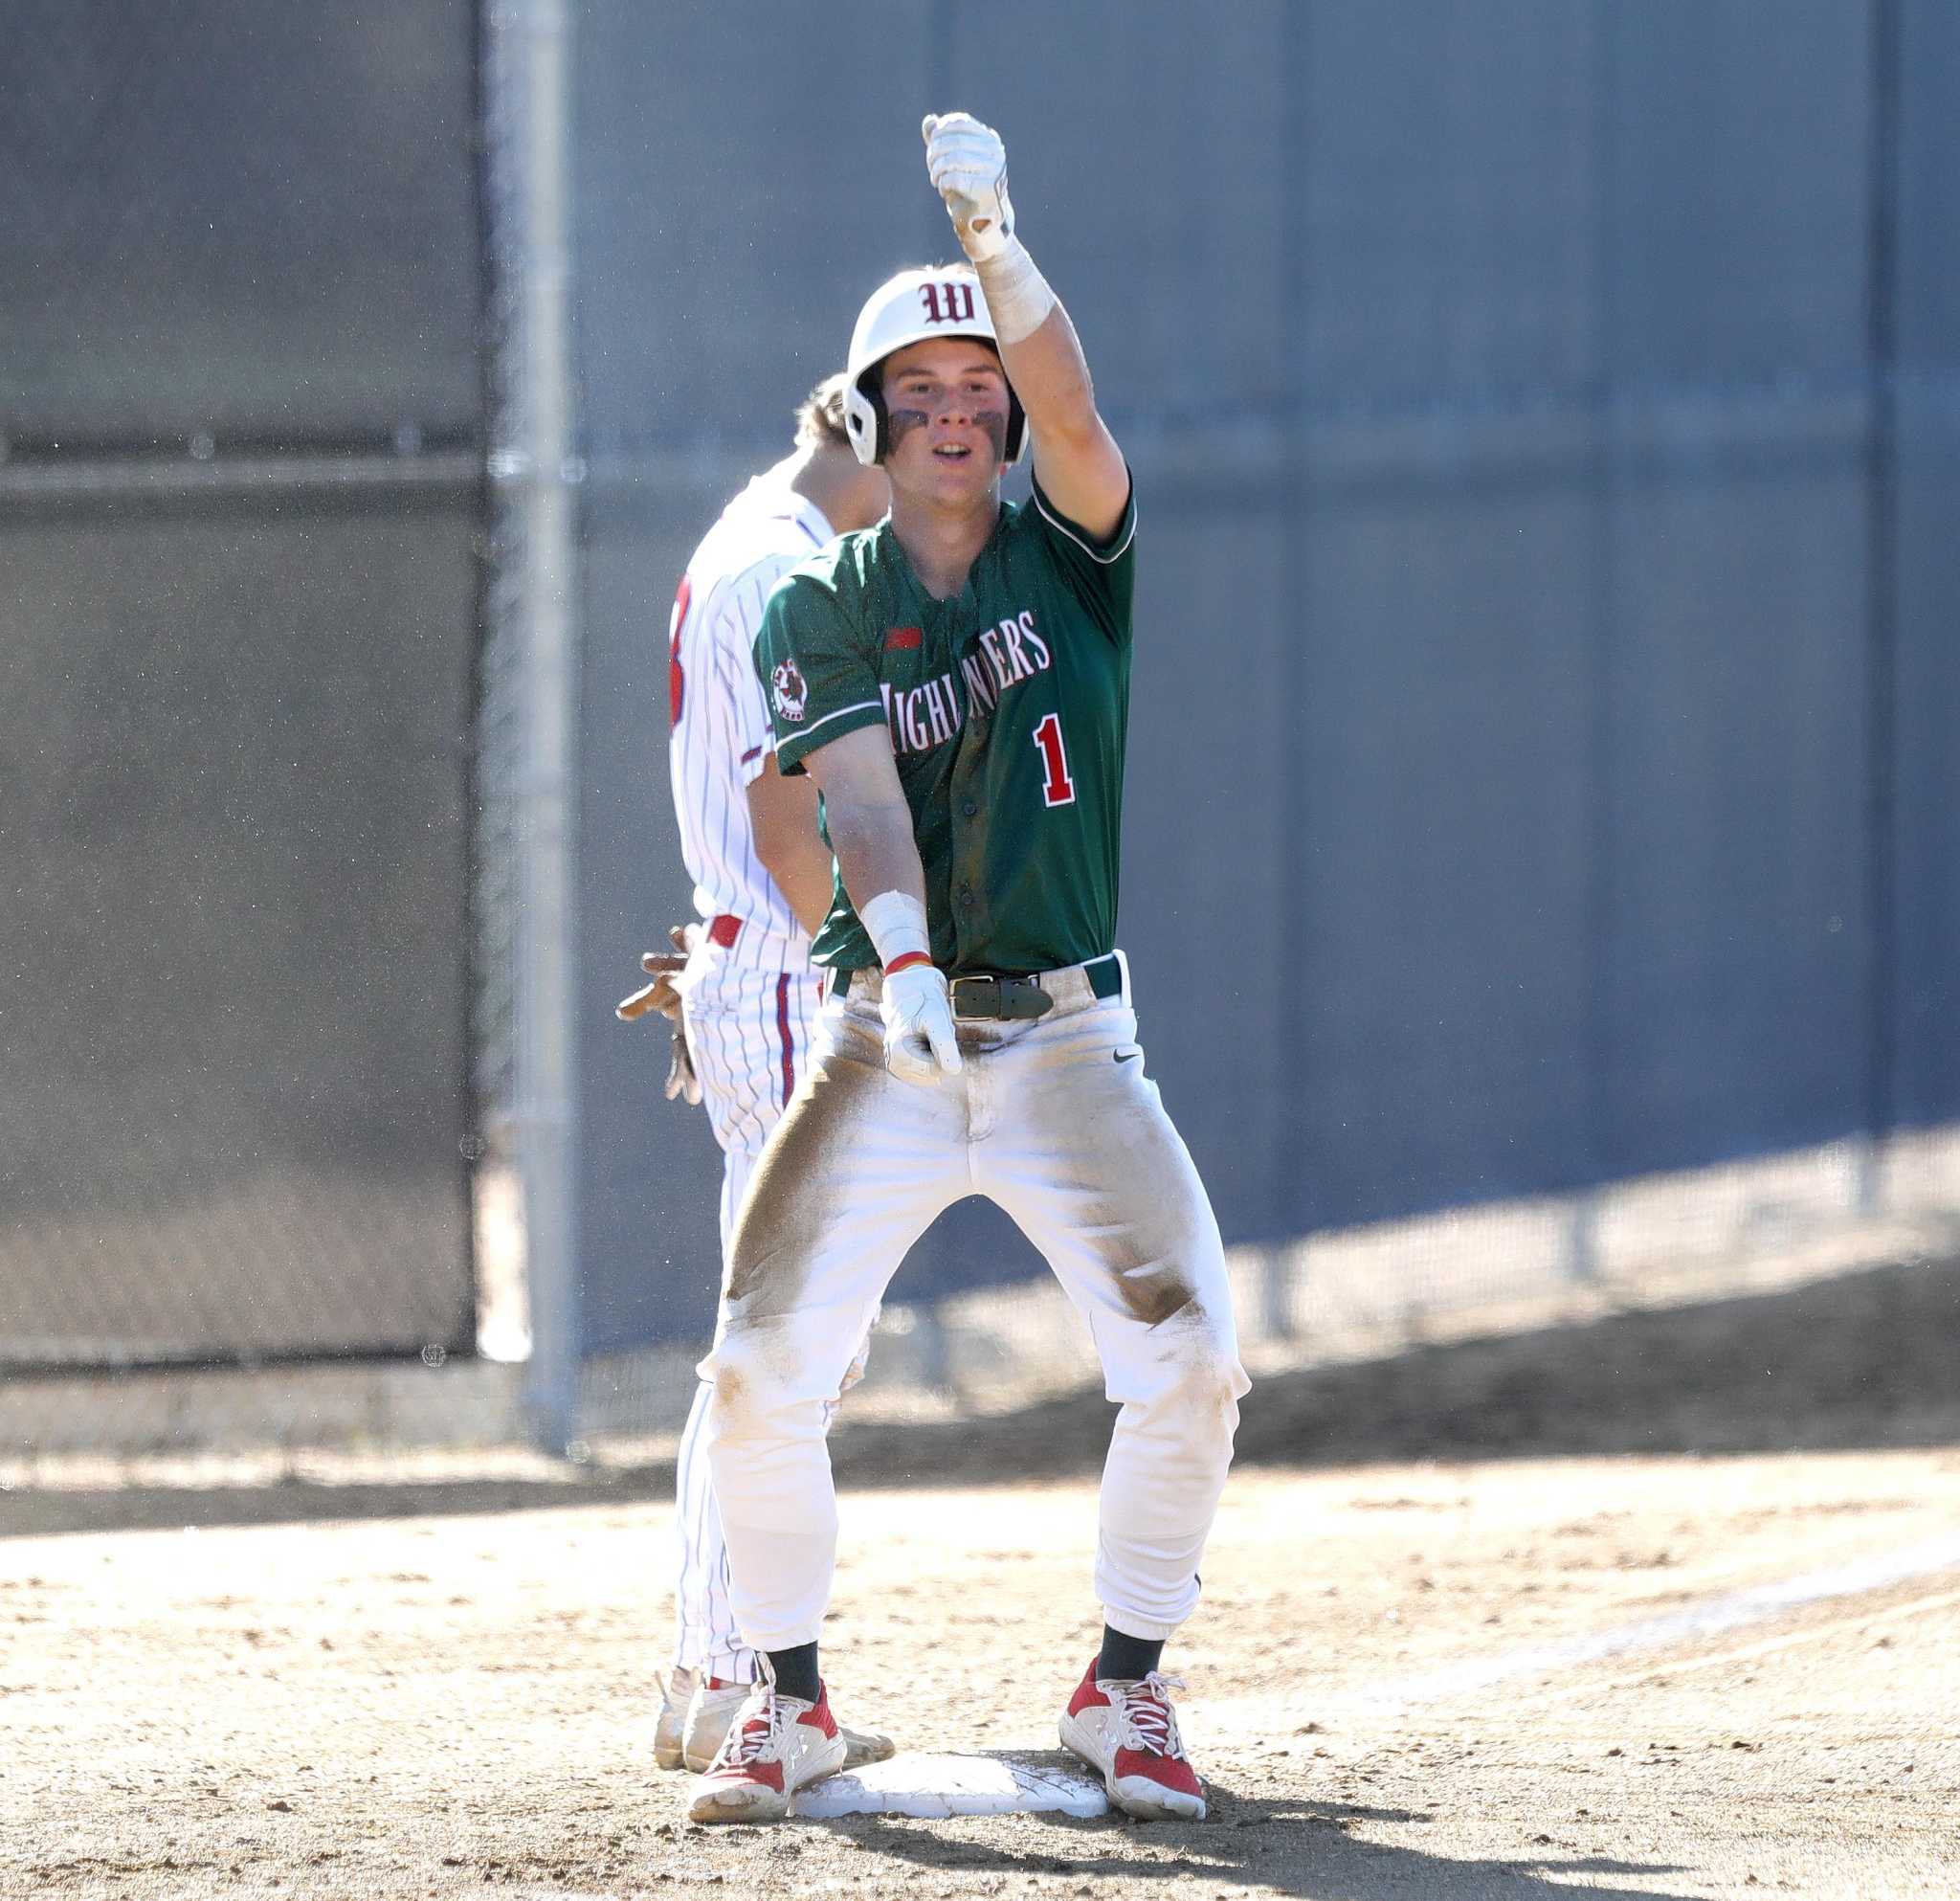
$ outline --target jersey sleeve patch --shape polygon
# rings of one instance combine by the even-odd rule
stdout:
[[[1133,478],[1121,521],[1107,540],[1099,540],[1061,514],[1036,481],[1033,486],[1031,511],[1039,527],[1040,539],[1074,592],[1106,635],[1120,645],[1127,643],[1131,636],[1131,608],[1134,571],[1133,551],[1137,516]]]
[[[858,727],[883,723],[885,717],[874,656],[831,591],[816,579],[792,575],[769,596],[754,650],[754,670],[767,697],[779,771],[787,774],[800,770],[805,756]]]

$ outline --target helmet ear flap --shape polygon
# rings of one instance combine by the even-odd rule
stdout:
[[[858,462],[873,467],[882,462],[889,447],[887,417],[876,364],[846,388],[844,408],[847,431]]]
[[[1004,451],[1004,460],[1009,465],[1018,463],[1025,446],[1027,428],[1026,412],[1020,400],[1009,385],[1009,414]]]
[[[881,381],[875,370],[860,383],[872,383],[874,387],[865,391],[866,400],[874,414],[874,463],[882,465],[891,447],[888,411],[880,385]]]

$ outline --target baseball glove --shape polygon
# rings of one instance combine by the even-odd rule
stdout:
[[[614,1008],[619,1019],[632,1022],[656,1013],[669,1019],[672,1042],[670,1068],[663,1089],[667,1101],[681,1097],[691,1105],[700,1105],[703,1097],[686,1040],[680,995],[673,980],[686,967],[698,931],[695,925],[675,925],[668,931],[673,952],[644,951],[639,963],[654,980],[621,1000]]]

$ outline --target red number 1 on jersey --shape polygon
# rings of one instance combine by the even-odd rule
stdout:
[[[1042,756],[1045,769],[1044,803],[1051,808],[1075,802],[1076,793],[1068,769],[1058,715],[1051,711],[1034,728],[1033,739]]]

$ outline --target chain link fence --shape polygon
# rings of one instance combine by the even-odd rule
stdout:
[[[105,446],[169,452],[302,443],[426,448],[472,441],[479,405],[475,232],[473,8],[461,0],[377,8],[341,0],[305,8],[264,7],[252,0],[158,0],[143,7],[12,0],[0,22],[0,205],[9,341],[0,357],[0,417],[15,449]]]
[[[469,696],[482,550],[474,14],[466,4],[273,10],[232,0],[79,8],[22,0],[0,18],[0,213],[8,347],[0,354],[0,556],[9,570],[9,625],[0,648],[0,1366],[16,1373],[472,1350],[475,1341],[466,1177],[472,1129],[467,1052]]]

